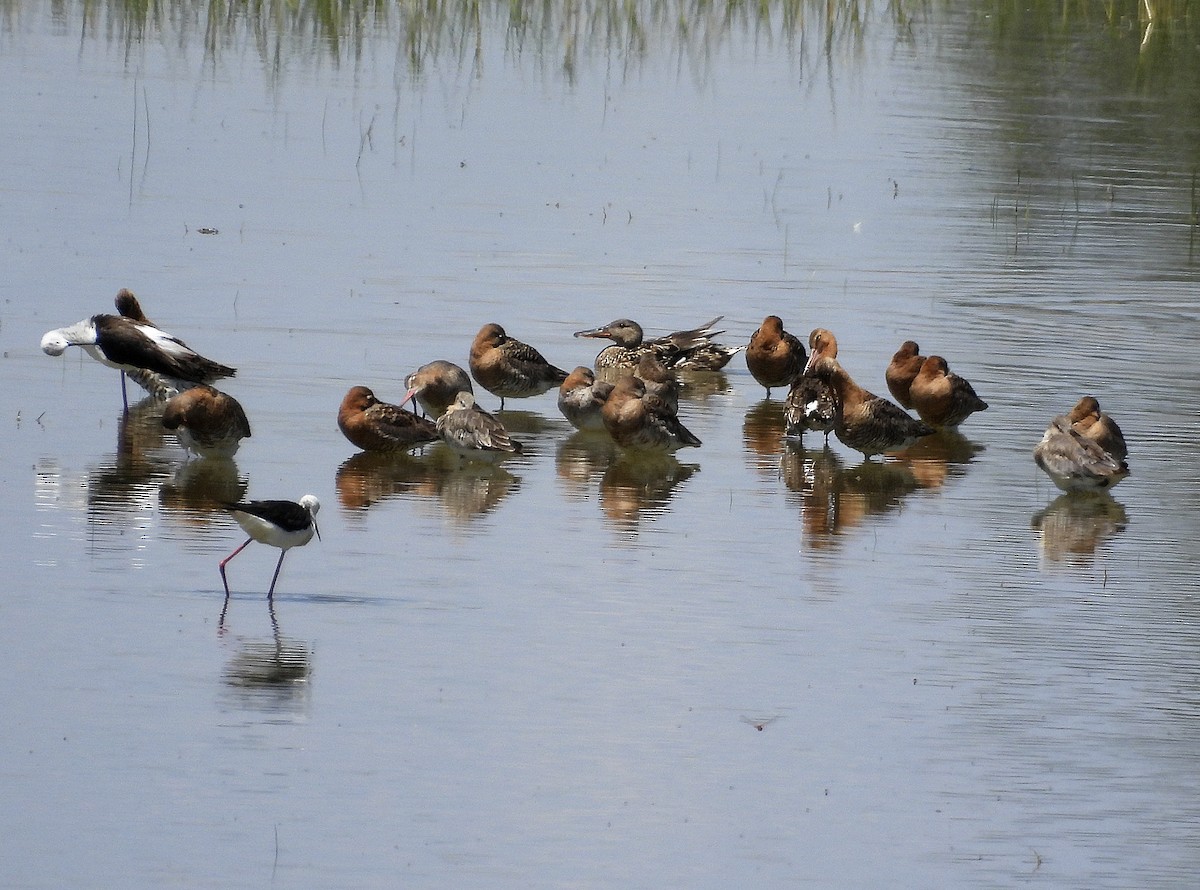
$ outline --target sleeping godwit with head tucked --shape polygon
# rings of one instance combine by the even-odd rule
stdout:
[[[604,430],[601,414],[601,410],[613,388],[611,383],[596,380],[592,370],[584,366],[578,366],[570,373],[565,381],[560,385],[557,403],[560,411],[573,427],[579,430]]]
[[[384,452],[404,451],[437,440],[439,434],[435,423],[399,406],[379,401],[367,386],[354,386],[347,392],[340,406],[337,418],[338,426],[349,441],[365,451]]]
[[[752,335],[745,353],[746,364],[755,380],[766,388],[768,400],[772,388],[789,387],[801,376],[807,361],[807,354],[803,343],[795,336],[784,329],[782,320],[778,316],[768,315]]]
[[[227,599],[230,593],[225,566],[251,543],[256,541],[276,547],[281,550],[268,593],[269,600],[272,596],[287,549],[307,544],[315,534],[320,539],[315,517],[320,508],[318,498],[307,493],[297,502],[286,500],[259,500],[224,505],[248,536],[247,540],[220,562],[219,567]]]
[[[405,385],[408,391],[400,404],[404,405],[411,399],[415,399],[426,415],[435,419],[441,416],[454,401],[460,391],[473,392],[471,380],[466,371],[454,363],[444,360],[436,360],[422,366],[405,378]]]
[[[862,453],[866,459],[876,454],[901,450],[923,437],[935,433],[933,428],[914,418],[892,402],[877,396],[858,385],[834,358],[817,354],[809,362],[806,372],[827,384],[836,392],[838,403],[834,433],[843,444]]]
[[[640,377],[624,376],[617,381],[601,412],[604,425],[619,447],[630,449],[673,452],[683,447],[699,447],[702,441],[687,429],[661,398],[647,397],[646,384]]]
[[[448,447],[462,458],[490,463],[494,463],[512,454],[520,453],[522,449],[520,442],[512,440],[501,422],[491,414],[477,406],[471,392],[459,392],[455,401],[437,421],[436,427],[441,437]]]
[[[567,372],[549,363],[534,347],[508,336],[500,325],[492,323],[483,326],[475,337],[469,356],[470,372],[478,384],[501,399],[501,409],[503,411],[505,398],[523,398],[539,395],[559,386],[568,376]]]
[[[206,384],[198,384],[168,399],[163,408],[162,421],[164,428],[175,431],[185,449],[201,457],[233,457],[240,445],[240,439],[251,436],[250,426],[243,408],[236,399]]]
[[[1118,425],[1108,414],[1101,411],[1098,401],[1094,397],[1086,396],[1080,400],[1067,416],[1075,430],[1093,441],[1119,461],[1124,461],[1128,455],[1128,451],[1123,433]]]
[[[908,392],[911,404],[923,421],[938,429],[955,429],[973,413],[988,409],[988,404],[981,399],[967,380],[951,372],[944,358],[934,355],[925,359],[919,373],[913,378]]]
[[[1069,416],[1061,415],[1053,419],[1033,452],[1034,461],[1051,479],[1058,488],[1064,491],[1104,491],[1110,489],[1130,474],[1127,462],[1108,452],[1095,441],[1089,438],[1073,426]]]
[[[900,405],[909,410],[913,407],[910,395],[910,387],[922,367],[926,357],[919,355],[920,347],[915,341],[909,340],[904,342],[893,356],[885,372],[885,379],[889,390]]]

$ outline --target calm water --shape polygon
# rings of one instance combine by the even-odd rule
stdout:
[[[1197,602],[1197,260],[1191,249],[1200,83],[1188,41],[1090,22],[1057,37],[1045,24],[938,10],[901,27],[877,9],[858,39],[741,22],[693,43],[653,26],[640,56],[585,33],[566,71],[559,41],[521,40],[489,11],[476,43],[458,34],[414,71],[392,28],[369,29],[336,60],[316,37],[258,45],[237,27],[211,53],[187,18],[127,44],[116,13],[45,12],[30,3],[6,14],[0,36],[0,214],[4,260],[0,408],[6,591],[0,599],[0,829],[4,886],[823,887],[1191,887],[1200,870],[1200,606]],[[842,446],[784,449],[780,413],[737,359],[724,375],[693,382],[680,413],[705,444],[665,464],[632,463],[572,434],[547,394],[502,414],[528,451],[496,473],[448,468],[438,451],[401,463],[356,456],[333,422],[342,394],[359,382],[396,401],[404,374],[434,357],[464,362],[477,327],[495,320],[564,367],[590,363],[598,347],[569,333],[627,315],[659,334],[724,313],[728,342],[743,342],[768,312],[801,334],[820,324],[838,333],[843,364],[872,390],[902,339],[949,358],[993,407],[962,427],[966,440],[928,443],[885,465],[864,465]],[[150,406],[122,418],[117,374],[73,350],[54,360],[37,349],[42,332],[108,309],[119,286],[135,289],[152,319],[240,372],[226,388],[244,404],[255,430],[232,466],[187,460]],[[1061,498],[1029,458],[1047,420],[1094,393],[1130,438],[1132,476],[1104,503]],[[322,539],[288,555],[272,610],[263,597],[277,553],[253,546],[228,567],[235,594],[224,616],[217,562],[243,540],[222,499],[319,496]]]

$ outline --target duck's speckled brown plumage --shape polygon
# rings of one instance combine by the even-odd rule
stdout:
[[[673,452],[679,448],[700,446],[701,441],[685,427],[661,399],[647,396],[645,383],[639,377],[627,376],[617,381],[602,410],[602,416],[605,427],[619,446],[623,448]]]
[[[508,336],[500,325],[492,323],[483,326],[475,338],[470,351],[469,360],[470,372],[478,384],[501,399],[501,409],[505,398],[523,398],[539,395],[559,386],[568,377],[567,372],[549,363],[534,347]]]
[[[457,454],[468,459],[493,463],[511,454],[520,453],[522,449],[519,442],[512,440],[501,422],[491,414],[476,406],[473,394],[464,391],[459,393],[455,401],[437,421],[436,426],[443,441]]]
[[[583,366],[577,366],[560,386],[557,404],[561,413],[578,430],[603,430],[604,426],[601,414],[601,410],[613,388],[611,383],[596,380],[592,370]]]
[[[944,357],[934,355],[925,359],[920,371],[910,384],[909,395],[913,407],[924,422],[938,429],[954,429],[973,413],[988,409],[988,404],[980,399],[967,379],[950,372]]]
[[[169,398],[164,404],[162,422],[164,428],[175,431],[184,447],[195,454],[205,457],[232,457],[238,450],[241,439],[251,436],[250,424],[243,408],[236,399],[208,385],[199,384]]]
[[[803,343],[795,336],[784,329],[782,320],[778,316],[770,315],[765,318],[760,326],[751,336],[745,355],[747,367],[756,381],[766,388],[768,399],[772,388],[791,386],[802,374],[807,361],[807,354]]]
[[[904,342],[893,356],[885,372],[885,379],[890,392],[900,405],[907,409],[914,408],[909,393],[913,381],[922,368],[925,358],[920,355],[920,347],[915,341],[909,340]]]
[[[912,417],[897,405],[866,390],[857,384],[835,359],[822,357],[815,363],[810,362],[810,369],[814,376],[831,386],[837,394],[838,404],[835,434],[846,446],[861,452],[866,457],[903,449],[921,438],[934,432],[927,424]]]
[[[1043,437],[1033,452],[1034,461],[1051,479],[1058,488],[1064,491],[1101,491],[1110,489],[1129,475],[1128,463],[1105,451],[1101,446],[1074,428],[1069,416],[1061,415],[1052,420]]]
[[[1098,402],[1094,397],[1086,396],[1080,400],[1068,415],[1074,429],[1093,441],[1120,462],[1126,460],[1128,451],[1124,436],[1119,426],[1108,414],[1102,412]]]
[[[349,441],[365,451],[382,452],[393,452],[407,450],[437,440],[438,434],[436,426],[433,422],[399,406],[380,401],[367,386],[354,386],[346,394],[339,409],[337,420],[338,426]]]
[[[837,395],[830,384],[816,377],[810,370],[811,366],[823,358],[836,360],[838,352],[836,337],[828,329],[816,328],[809,335],[810,359],[803,372],[790,389],[785,404],[785,436],[790,439],[801,439],[805,431],[823,432],[827,444],[829,435],[835,429],[837,413]]]
[[[405,378],[405,385],[408,391],[401,403],[402,405],[414,398],[427,415],[434,418],[440,417],[454,401],[458,393],[464,391],[473,393],[473,387],[469,376],[465,370],[452,362],[444,360],[436,360],[422,366]]]

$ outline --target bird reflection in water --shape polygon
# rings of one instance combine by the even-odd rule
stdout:
[[[595,486],[619,454],[619,448],[605,430],[595,431],[579,431],[559,443],[556,453],[556,474],[567,489],[569,495],[578,500],[586,499],[594,492]]]
[[[786,424],[784,403],[778,400],[764,399],[753,406],[746,412],[743,425],[743,440],[752,467],[765,475],[774,475],[777,469],[777,457],[783,447]]]
[[[941,487],[949,479],[965,475],[967,465],[974,460],[976,455],[983,451],[985,446],[972,441],[956,431],[944,430],[930,436],[924,437],[895,457],[897,462],[907,467],[913,474],[920,488],[929,489]]]
[[[133,406],[119,417],[116,452],[90,469],[88,475],[87,504],[89,520],[112,525],[113,517],[126,517],[131,514],[149,514],[155,509],[157,486],[171,475],[172,459],[175,448],[173,435],[167,442],[168,435],[161,423],[161,405],[148,398]]]
[[[474,462],[463,463],[444,445],[436,444],[419,457],[408,454],[385,454],[361,452],[346,460],[337,470],[335,483],[340,505],[347,511],[363,511],[380,501],[401,495],[439,501],[447,514],[456,521],[467,521],[489,512],[519,486],[519,479],[502,467]]]
[[[268,600],[267,604],[272,631],[270,638],[235,637],[230,640],[235,649],[223,672],[225,687],[240,704],[262,710],[277,711],[293,710],[306,704],[312,667],[312,644],[288,638],[281,633],[273,601]],[[220,615],[217,632],[223,637],[227,635],[226,614],[229,604],[227,599]]]
[[[1063,493],[1032,518],[1031,526],[1039,535],[1042,555],[1049,561],[1085,565],[1091,562],[1098,547],[1112,539],[1127,527],[1128,518],[1125,508],[1106,491]]]
[[[717,370],[692,370],[675,368],[676,375],[681,388],[681,397],[689,401],[702,403],[713,397],[729,393],[732,387],[725,372]]]
[[[159,500],[166,516],[189,528],[219,527],[222,534],[227,528],[225,504],[240,502],[248,489],[248,478],[240,474],[233,458],[208,457],[186,461],[178,467],[174,475],[163,481],[159,491]]]
[[[651,517],[663,514],[676,488],[699,470],[697,464],[682,464],[672,454],[630,451],[621,453],[610,463],[600,480],[600,501],[604,517],[625,530],[635,530],[642,517]]]

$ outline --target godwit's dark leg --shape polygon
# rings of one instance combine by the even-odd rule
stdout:
[[[253,542],[254,538],[249,538],[219,564],[219,570],[223,581],[226,598],[230,595],[229,587],[227,582],[225,568],[226,564],[242,551],[248,545]]]
[[[279,575],[283,560],[287,550],[281,550],[280,556],[274,573],[268,594],[268,600],[270,601],[273,596],[273,592],[277,579]]]

